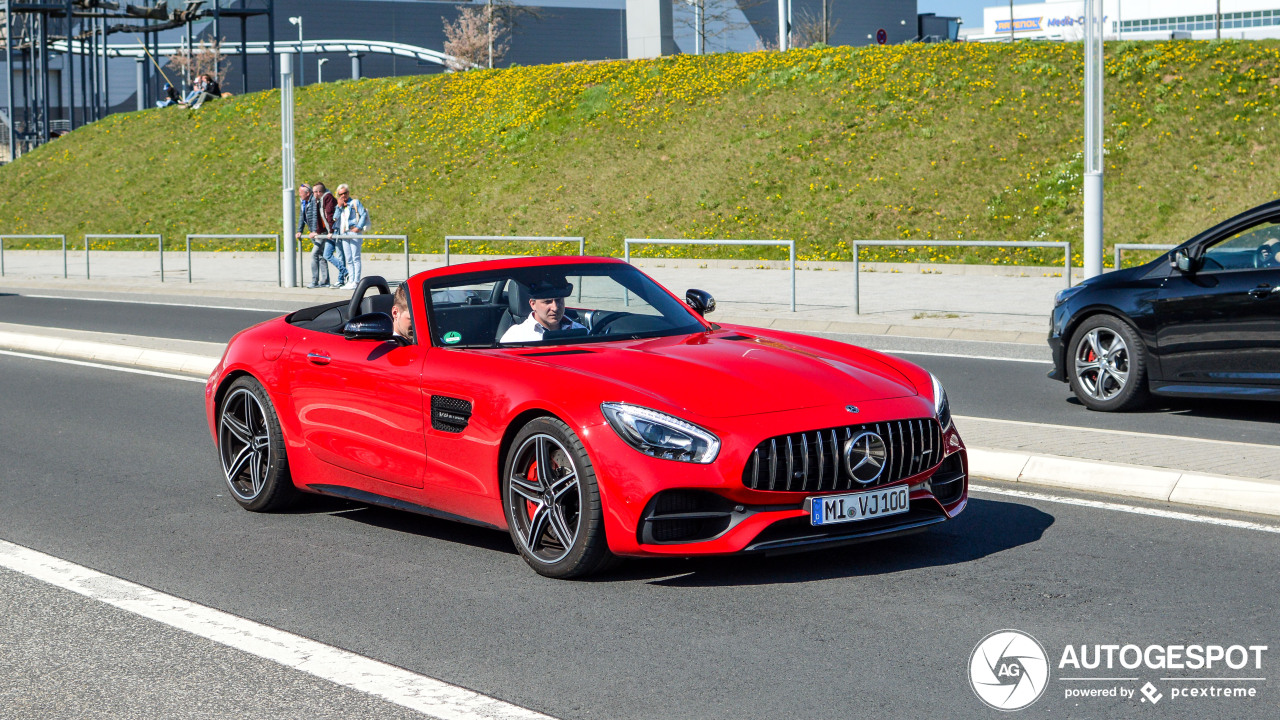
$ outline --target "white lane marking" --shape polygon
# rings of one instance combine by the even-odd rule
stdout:
[[[1052,360],[1017,358],[951,353],[899,350],[878,350],[878,352],[891,355],[912,355],[993,361],[1052,365]]]
[[[993,418],[955,415],[953,419],[964,421],[980,421],[1037,428],[1049,431],[1082,431],[1122,436],[1159,439],[1227,445],[1272,449],[1273,446],[1247,442],[1219,440],[1186,436],[1095,428],[1081,426],[1061,425]]]
[[[155,377],[201,383],[203,384],[207,382],[206,378],[160,372],[99,363],[4,350],[0,350],[0,355],[4,355],[80,366],[96,368]]]
[[[971,484],[970,491],[992,494],[1114,511],[1158,517],[1241,529],[1280,534],[1280,526],[1237,520],[1198,515],[1181,512],[1061,496],[1018,490]]]
[[[167,594],[0,539],[0,566],[126,611],[370,695],[442,720],[555,720],[549,716],[363,656]]]
[[[286,314],[288,311],[236,306],[221,306],[191,303],[164,302],[90,297],[77,297],[19,293],[20,297],[97,302],[104,302],[147,305],[241,311],[250,312],[269,313],[277,315]]]

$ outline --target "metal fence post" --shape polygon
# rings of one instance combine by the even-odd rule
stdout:
[[[64,266],[64,279],[68,279],[68,262],[67,243],[66,236],[64,233],[61,237]]]
[[[5,273],[4,258],[4,238],[0,235],[0,277],[3,277]]]
[[[796,261],[795,242],[793,239],[790,243],[791,284],[791,311],[796,312]]]
[[[853,254],[853,284],[854,306],[855,315],[860,315],[860,262],[859,258],[860,252],[860,247],[859,243],[855,241],[852,248]]]
[[[163,237],[162,235],[157,238],[158,246],[159,258],[160,282],[164,283],[164,269],[163,254],[164,250],[163,243]]]
[[[792,281],[791,312],[795,312],[796,279],[795,240],[725,240],[713,239],[701,240],[679,239],[641,238],[624,238],[624,254],[626,262],[630,263],[629,245],[633,243],[640,244],[683,245],[716,245],[745,246],[766,246],[789,247],[789,252]]]
[[[86,271],[86,280],[91,279],[90,270],[90,259],[89,261],[90,249],[89,237],[87,234],[85,237],[85,249]]]
[[[854,302],[855,314],[860,314],[859,261],[860,246],[901,247],[985,247],[1008,248],[1030,247],[1043,248],[1064,248],[1065,256],[1064,264],[1067,284],[1070,288],[1070,267],[1071,255],[1070,242],[1059,241],[1045,242],[1025,242],[1021,241],[1007,242],[979,241],[882,241],[869,240],[853,242],[853,249],[855,266],[854,285]]]
[[[406,281],[410,276],[410,262],[409,243],[408,236],[404,235],[404,247],[405,263],[406,275],[405,273]],[[322,259],[322,262],[328,262]]]
[[[1064,272],[1066,279],[1066,287],[1070,288],[1072,284],[1071,275],[1071,246],[1069,242],[1064,242]]]
[[[1117,270],[1121,269],[1122,255],[1122,250],[1162,250],[1166,251],[1176,248],[1176,245],[1168,244],[1119,243],[1114,246],[1114,266],[1113,270]]]
[[[450,263],[450,237],[446,235],[445,239],[444,252],[444,265],[449,267]]]
[[[191,236],[189,233],[186,237],[186,250],[187,262],[188,280],[189,284],[192,283],[192,264],[191,241]]]

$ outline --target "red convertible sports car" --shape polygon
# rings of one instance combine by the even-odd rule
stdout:
[[[246,329],[232,339],[206,387],[206,410],[227,483],[239,504],[256,512],[281,508],[303,490],[507,530],[527,564],[548,577],[573,577],[593,573],[617,556],[684,556],[753,552],[782,553],[908,533],[955,517],[967,505],[967,457],[937,378],[911,363],[838,342],[784,332],[709,323],[715,301],[704,291],[689,290],[683,302],[633,266],[614,259],[570,257],[503,260],[452,266],[414,275],[393,294],[382,278],[365,278],[349,301],[316,306]]]

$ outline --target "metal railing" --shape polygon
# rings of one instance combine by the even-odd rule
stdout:
[[[110,238],[119,239],[141,239],[156,238],[159,257],[160,281],[164,282],[163,245],[163,238],[161,234],[87,234],[84,236],[85,250],[86,272],[86,279],[91,279],[90,270],[90,239],[97,239]]]
[[[1113,270],[1121,270],[1122,250],[1137,250],[1168,251],[1178,246],[1169,244],[1118,243],[1114,246],[1114,263]]]
[[[631,263],[630,254],[630,245],[637,244],[685,245],[721,245],[744,246],[769,246],[788,247],[791,278],[791,291],[790,308],[791,312],[796,312],[796,268],[795,241],[789,240],[728,240],[710,239],[706,240],[633,238],[626,238],[624,242],[624,258],[627,263]]]
[[[186,234],[186,241],[187,269],[188,283],[192,282],[193,273],[191,241],[195,239],[273,239],[275,243],[275,251],[277,258],[278,286],[283,286],[282,279],[282,248],[279,234],[273,233],[266,234]]]
[[[68,277],[68,268],[67,243],[65,234],[10,234],[8,235],[0,235],[0,277],[3,277],[5,273],[4,252],[4,241],[8,239],[61,239],[64,270],[64,279]]]
[[[407,235],[379,234],[349,233],[349,234],[334,233],[326,237],[334,240],[349,239],[383,239],[398,240],[402,241],[405,266],[405,277],[408,278],[410,274],[410,260],[409,243]],[[447,249],[446,251],[446,265],[447,263]]]
[[[1064,250],[1064,276],[1067,287],[1071,287],[1071,245],[1068,241],[1046,242],[1007,242],[985,241],[854,241],[851,246],[854,265],[854,314],[860,314],[860,248],[865,247],[985,247],[1008,248],[1035,247],[1055,247]]]
[[[446,266],[450,265],[451,257],[451,242],[456,240],[469,241],[508,241],[531,242],[577,242],[579,246],[579,255],[585,255],[585,238],[580,236],[567,236],[563,237],[555,236],[467,236],[445,235],[444,262]]]

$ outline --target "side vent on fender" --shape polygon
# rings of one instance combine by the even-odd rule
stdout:
[[[457,398],[434,394],[431,398],[431,425],[433,429],[446,432],[459,433],[463,432],[467,426],[472,412],[472,406],[470,402]]]

